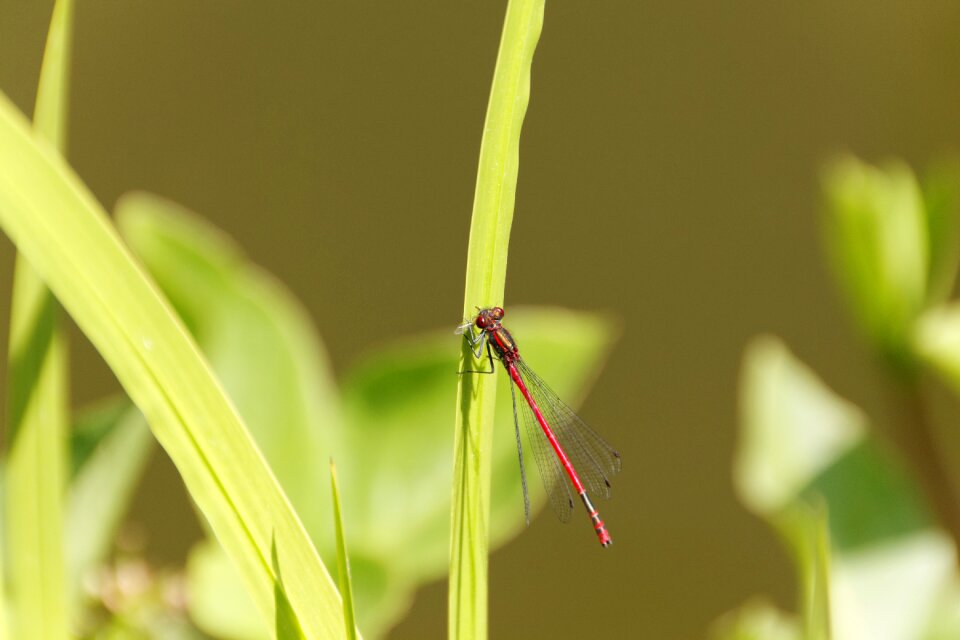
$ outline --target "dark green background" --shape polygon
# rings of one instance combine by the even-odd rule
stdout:
[[[612,500],[602,508],[617,544],[602,552],[580,526],[560,526],[547,514],[491,559],[491,637],[700,638],[712,619],[760,591],[792,606],[792,569],[770,532],[738,505],[731,487],[738,361],[746,340],[761,331],[777,332],[834,387],[878,415],[884,412],[875,369],[851,332],[822,263],[818,227],[818,165],[831,153],[846,149],[876,161],[897,154],[918,166],[958,146],[960,123],[960,4],[953,2],[653,2],[550,2],[534,64],[531,101],[525,125],[505,303],[541,303],[614,312],[626,332],[581,414],[618,445],[625,463]],[[505,3],[501,2],[89,2],[78,0],[69,159],[107,207],[132,187],[155,191],[201,212],[238,239],[252,257],[288,283],[311,311],[339,370],[389,336],[456,324],[460,318],[466,245],[480,135]],[[0,88],[30,112],[51,3],[0,0]],[[181,494],[162,493],[170,467],[159,460],[134,515],[149,527],[152,557],[176,563],[197,528]],[[445,634],[445,585],[427,587],[393,638],[440,637]],[[74,339],[74,397],[77,405],[117,388],[90,346]],[[10,275],[5,276],[0,317],[6,334]],[[2,243],[3,273],[12,272],[12,246]]]

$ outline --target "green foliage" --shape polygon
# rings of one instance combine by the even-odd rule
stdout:
[[[331,580],[297,518],[243,424],[178,319],[123,246],[99,205],[60,157],[33,136],[23,116],[3,97],[0,101],[0,225],[27,258],[114,371],[123,386],[147,418],[153,432],[178,467],[188,489],[240,571],[264,615],[272,616],[274,575],[269,560],[271,539],[276,538],[290,601],[304,630],[314,635],[338,635],[343,632],[339,598]]]
[[[299,303],[283,285],[251,263],[224,234],[170,202],[143,193],[122,198],[117,215],[125,237],[183,315],[274,469],[284,469],[280,479],[287,494],[333,506],[317,489],[312,473],[334,454],[345,502],[344,525],[349,532],[350,557],[358,624],[368,638],[382,634],[406,610],[417,586],[443,576],[448,563],[450,496],[450,407],[455,399],[458,337],[449,329],[404,337],[369,354],[344,375],[339,392],[332,380],[322,346]],[[523,339],[525,354],[566,398],[582,397],[585,385],[594,378],[615,334],[613,323],[604,317],[555,309],[510,309],[511,326]],[[195,548],[189,564],[192,615],[207,632],[230,638],[262,638],[267,632],[248,603],[226,558],[208,543]],[[523,529],[523,512],[508,392],[494,409],[497,427],[491,452],[492,547],[501,544]],[[328,563],[337,559],[330,513],[318,515],[317,528],[308,531]],[[316,458],[308,459],[301,450],[313,445]],[[565,338],[573,332],[582,338],[574,343]],[[298,464],[312,467],[301,473]]]
[[[802,637],[853,640],[932,640],[960,634],[955,544],[960,535],[950,514],[956,500],[949,465],[942,459],[937,429],[925,421],[923,409],[912,412],[917,423],[905,425],[895,442],[911,444],[903,448],[892,447],[889,437],[876,431],[863,411],[835,395],[774,338],[761,338],[748,347],[741,384],[741,434],[735,465],[736,486],[744,503],[771,524],[794,554],[804,614]],[[892,384],[917,407],[924,403],[916,374],[919,366],[929,365],[960,393],[960,312],[955,304],[939,308],[956,278],[960,183],[954,165],[942,165],[925,180],[923,188],[906,166],[892,162],[883,170],[846,157],[832,164],[824,179],[827,198],[826,237],[838,281],[859,326],[890,368]],[[745,609],[722,625],[723,638],[748,638],[764,627],[788,637],[800,628],[766,605]]]
[[[0,225],[37,272],[18,264],[11,339],[13,446],[6,465],[7,538],[14,563],[10,572],[17,637],[66,638],[68,623],[83,624],[86,602],[80,585],[105,559],[156,438],[177,466],[212,536],[193,550],[188,567],[191,615],[201,628],[231,638],[354,637],[353,607],[371,638],[385,631],[405,609],[418,585],[451,571],[451,634],[482,638],[486,628],[486,554],[522,529],[523,514],[509,402],[495,403],[496,377],[456,377],[458,346],[461,369],[470,355],[450,331],[413,336],[370,355],[336,389],[321,342],[299,304],[273,277],[251,264],[226,236],[168,201],[142,194],[129,195],[119,203],[116,217],[126,239],[153,276],[151,281],[129,254],[97,202],[56,152],[31,133],[17,110],[0,95]],[[543,0],[510,0],[482,140],[468,261],[464,309],[503,301],[507,248],[516,184],[520,131],[529,95],[530,69],[543,18]],[[525,353],[566,397],[578,397],[596,373],[616,330],[601,316],[559,310],[511,309],[511,326],[524,336]],[[110,365],[136,407],[123,400],[108,402],[78,416],[68,457],[66,449],[66,362],[58,340],[54,294]],[[37,102],[37,131],[63,149],[71,1],[57,2]],[[125,637],[129,629],[148,624],[182,638],[197,636],[180,617],[164,614],[160,593],[168,577],[154,575],[144,597],[118,604],[97,637]],[[334,454],[341,463],[347,508],[341,517],[339,491],[326,496],[322,461]],[[346,613],[320,558],[340,560]],[[351,564],[347,571],[344,527],[353,531]],[[187,332],[199,343],[219,377],[215,380]],[[456,430],[451,435],[449,407],[457,405]],[[456,449],[452,497],[449,452]],[[7,629],[0,606],[0,639]],[[334,504],[337,536],[329,523]],[[538,509],[545,496],[533,494]]]

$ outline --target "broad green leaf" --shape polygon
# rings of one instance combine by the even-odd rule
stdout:
[[[246,429],[188,335],[185,328],[129,254],[98,203],[56,152],[32,134],[24,118],[5,96],[0,101],[0,224],[108,363],[127,392],[146,417],[155,436],[176,464],[190,493],[241,573],[256,605],[267,619],[273,619],[275,575],[270,562],[270,545],[275,538],[287,592],[302,628],[309,637],[341,637],[344,633],[338,593],[296,515]]]
[[[83,450],[78,451],[78,439],[74,438],[74,454],[82,457],[73,478],[68,496],[66,513],[68,586],[71,606],[76,611],[82,599],[82,585],[84,576],[104,561],[112,547],[115,534],[122,521],[154,446],[154,439],[141,413],[124,401],[114,403],[78,417],[77,435]],[[93,447],[89,443],[94,437],[97,441]],[[87,434],[92,434],[90,439],[83,438]]]
[[[755,339],[746,351],[741,379],[741,436],[735,457],[734,470],[736,487],[744,503],[758,514],[774,513],[788,506],[805,486],[843,454],[862,441],[866,432],[867,417],[858,408],[833,394],[809,370],[798,363],[778,339],[770,337]]]
[[[519,139],[529,97],[532,58],[542,28],[544,0],[509,0],[483,130],[468,250],[463,314],[466,318],[478,306],[500,304],[504,298],[508,243],[513,214],[519,157]],[[457,389],[454,447],[453,504],[451,515],[451,542],[448,599],[448,635],[452,638],[485,638],[487,634],[487,558],[489,532],[491,458],[495,386],[487,376],[461,376]],[[470,347],[464,342],[460,349],[462,366],[471,360]]]
[[[796,518],[797,510],[822,503],[826,505],[830,536],[828,585],[832,636],[840,640],[916,640],[928,626],[950,581],[955,579],[955,553],[949,538],[934,526],[922,496],[889,452],[868,433],[864,414],[826,388],[775,339],[765,337],[752,343],[745,357],[742,385],[742,430],[738,453],[737,488],[745,503],[778,530],[795,553],[798,575],[805,586],[817,572],[815,555],[797,553],[796,541],[805,535]]]
[[[330,460],[330,473],[333,511],[337,545],[338,587],[343,600],[344,614],[344,619],[348,640],[356,640],[356,626],[350,565],[343,525],[341,502],[334,461]]]
[[[927,221],[922,193],[913,172],[903,163],[891,163],[882,169],[867,165],[851,157],[845,157],[835,161],[825,172],[824,183],[827,205],[825,230],[826,240],[835,274],[860,327],[882,352],[901,363],[909,356],[906,346],[913,320],[921,312],[928,297],[927,288],[931,251],[927,233]]]
[[[56,301],[29,265],[19,254],[16,262],[11,308],[8,405],[8,445],[6,522],[14,637],[56,639],[68,637],[68,612],[63,527],[63,499],[66,477],[66,445],[68,424],[67,355]],[[34,117],[35,130],[61,152],[65,151],[73,0],[59,0],[55,4],[42,65]],[[0,611],[0,639],[6,633],[5,611]]]

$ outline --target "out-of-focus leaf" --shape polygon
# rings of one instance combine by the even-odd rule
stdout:
[[[216,228],[176,204],[148,193],[134,193],[125,195],[116,206],[116,219],[125,239],[146,266],[196,338],[238,411],[242,416],[322,556],[329,561],[334,560],[332,531],[329,525],[330,503],[324,462],[335,450],[340,428],[337,396],[324,349],[303,307],[280,282],[248,260],[232,240]]]
[[[83,450],[90,448],[75,472],[68,496],[65,518],[67,535],[66,544],[68,585],[71,605],[76,609],[81,601],[83,576],[105,559],[153,448],[154,439],[141,413],[126,400],[112,402],[78,417],[76,430]],[[93,447],[88,433],[100,436]],[[78,451],[76,436],[74,450]]]
[[[917,324],[914,339],[914,347],[919,357],[939,372],[956,393],[960,393],[960,302],[936,308],[926,313]]]
[[[929,623],[954,573],[955,554],[950,540],[933,525],[922,496],[889,453],[868,436],[864,414],[826,388],[776,340],[766,337],[751,344],[745,358],[742,385],[742,431],[738,454],[737,485],[744,502],[779,531],[794,549],[799,536],[805,535],[790,512],[822,500],[827,507],[830,536],[829,594],[832,635],[839,640],[916,640]],[[803,554],[795,554],[802,583],[817,570]]]
[[[953,640],[960,637],[960,580],[955,578],[941,596],[934,614],[927,629],[923,635],[924,640]]]
[[[955,576],[955,552],[950,538],[938,530],[928,529],[849,552],[834,554],[832,581],[834,635],[839,640],[913,640],[921,637],[936,612],[944,591]]]
[[[752,600],[738,609],[727,614],[714,625],[711,636],[712,640],[805,640],[798,622],[794,616],[782,612],[770,603],[763,600]]]
[[[863,439],[866,431],[867,418],[857,407],[833,394],[809,370],[798,363],[779,340],[771,337],[755,339],[747,350],[741,376],[741,435],[735,458],[734,474],[736,487],[744,503],[760,515],[774,513],[788,506],[805,486],[843,454]]]
[[[945,300],[952,290],[960,260],[960,161],[953,160],[938,164],[925,174],[923,182],[923,194],[926,212],[927,232],[929,252],[928,303],[939,303]]]
[[[226,640],[261,640],[268,637],[268,629],[239,580],[239,574],[216,542],[209,540],[196,545],[191,549],[187,564],[188,592],[187,606],[191,618],[200,629],[214,636]]]
[[[926,303],[930,256],[924,200],[915,176],[907,165],[893,162],[881,169],[863,163],[852,157],[844,157],[833,162],[825,172],[824,183],[827,205],[825,230],[827,244],[835,274],[862,330],[885,353],[900,362],[909,357],[906,347],[912,323]]]

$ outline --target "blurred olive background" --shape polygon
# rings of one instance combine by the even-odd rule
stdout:
[[[960,133],[960,4],[946,0],[918,2],[680,3],[656,2],[548,2],[524,133],[505,304],[552,304],[610,312],[622,319],[623,337],[580,413],[620,449],[625,467],[603,512],[617,544],[601,552],[582,522],[562,527],[547,513],[491,560],[491,637],[701,638],[712,620],[756,593],[768,593],[787,608],[793,605],[792,569],[772,534],[737,503],[730,482],[739,359],[746,340],[759,332],[776,332],[835,389],[883,420],[884,402],[873,364],[852,334],[823,266],[818,227],[818,167],[831,153],[847,149],[875,161],[896,154],[918,167],[957,148]],[[77,3],[69,160],[107,208],[127,189],[146,189],[182,202],[229,232],[260,263],[289,285],[311,311],[339,372],[377,343],[423,328],[454,327],[460,318],[467,238],[480,136],[505,3],[79,2]],[[52,3],[0,0],[0,87],[30,113]],[[176,565],[199,530],[168,462],[158,455],[131,518],[147,531],[151,559]],[[73,344],[73,397],[78,405],[119,388],[96,354],[78,335]],[[410,615],[392,634],[395,639],[445,636],[445,584],[422,590]],[[9,275],[0,294],[0,334],[8,331]],[[4,274],[12,273],[12,246],[0,245]]]

